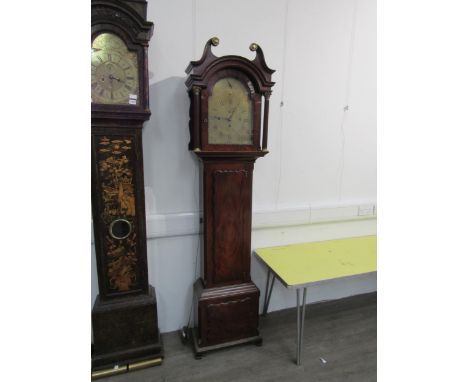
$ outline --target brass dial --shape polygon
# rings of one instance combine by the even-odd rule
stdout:
[[[138,73],[137,54],[128,50],[127,46],[120,38],[113,34],[109,33],[102,33],[95,38],[92,44],[91,69],[91,94],[93,103],[110,104],[122,104],[139,105],[139,82]]]
[[[212,93],[208,101],[208,144],[215,144],[242,145],[251,145],[253,141],[252,133],[253,129],[252,104],[248,88],[240,81],[234,78],[224,78],[217,81],[212,90]]]

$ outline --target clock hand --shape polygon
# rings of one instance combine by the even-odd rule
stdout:
[[[238,103],[234,109],[233,107],[233,109],[229,117],[228,116],[228,121],[231,122],[232,118],[232,117],[234,113],[237,109],[239,105]]]
[[[122,82],[121,81],[119,78],[115,77],[111,74],[109,75],[109,79],[113,80],[114,79],[118,81],[118,82]]]
[[[211,115],[210,119],[222,120],[226,120],[229,121],[229,118],[224,117],[212,116]]]

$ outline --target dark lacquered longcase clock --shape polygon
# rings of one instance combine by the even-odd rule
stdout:
[[[253,60],[234,55],[215,57],[210,48],[219,44],[218,38],[212,38],[207,42],[201,59],[190,63],[186,71],[188,75],[186,82],[190,99],[190,139],[189,148],[202,162],[203,253],[202,277],[195,283],[194,290],[196,324],[192,331],[196,356],[205,352],[228,346],[251,342],[261,344],[261,337],[258,330],[259,290],[250,277],[253,168],[255,160],[267,154],[268,119],[269,101],[273,84],[271,77],[274,71],[267,66],[261,48],[254,42],[249,48],[257,54]],[[263,112],[263,130],[261,125]]]
[[[93,220],[99,290],[92,312],[93,339],[92,370],[99,374],[98,370],[109,368],[115,371],[130,369],[160,363],[163,355],[158,324],[155,289],[148,282],[142,142],[143,123],[150,118],[149,101],[147,51],[148,43],[153,33],[153,24],[146,20],[146,0],[92,0],[91,53],[91,111],[92,194]]]

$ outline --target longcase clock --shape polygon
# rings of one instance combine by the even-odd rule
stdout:
[[[146,0],[92,0],[91,53],[91,77],[92,199],[94,232],[99,290],[92,312],[93,337],[92,370],[99,376],[99,371],[110,367],[115,372],[160,363],[163,355],[158,325],[156,297],[154,287],[148,284],[142,142],[143,123],[150,118],[148,80],[147,49],[154,25],[146,20]]]
[[[270,80],[274,71],[267,66],[261,48],[253,42],[249,49],[257,53],[253,61],[234,55],[215,57],[210,48],[219,44],[218,38],[214,37],[207,42],[201,59],[190,63],[186,71],[188,75],[186,82],[191,103],[190,112],[190,139],[189,148],[202,161],[203,217],[203,256],[202,277],[195,283],[194,292],[197,322],[192,331],[196,356],[200,356],[205,352],[228,346],[251,342],[261,344],[258,326],[259,290],[251,280],[250,271],[252,203],[252,183],[254,162],[268,153],[267,148],[269,100],[274,83]],[[261,125],[263,111],[263,130]]]

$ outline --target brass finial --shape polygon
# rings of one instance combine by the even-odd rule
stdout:
[[[256,51],[258,48],[258,44],[256,43],[251,43],[251,46],[250,44],[249,48],[251,51]]]
[[[219,42],[219,38],[218,37],[215,37],[211,38],[211,44],[214,46],[218,46]]]

